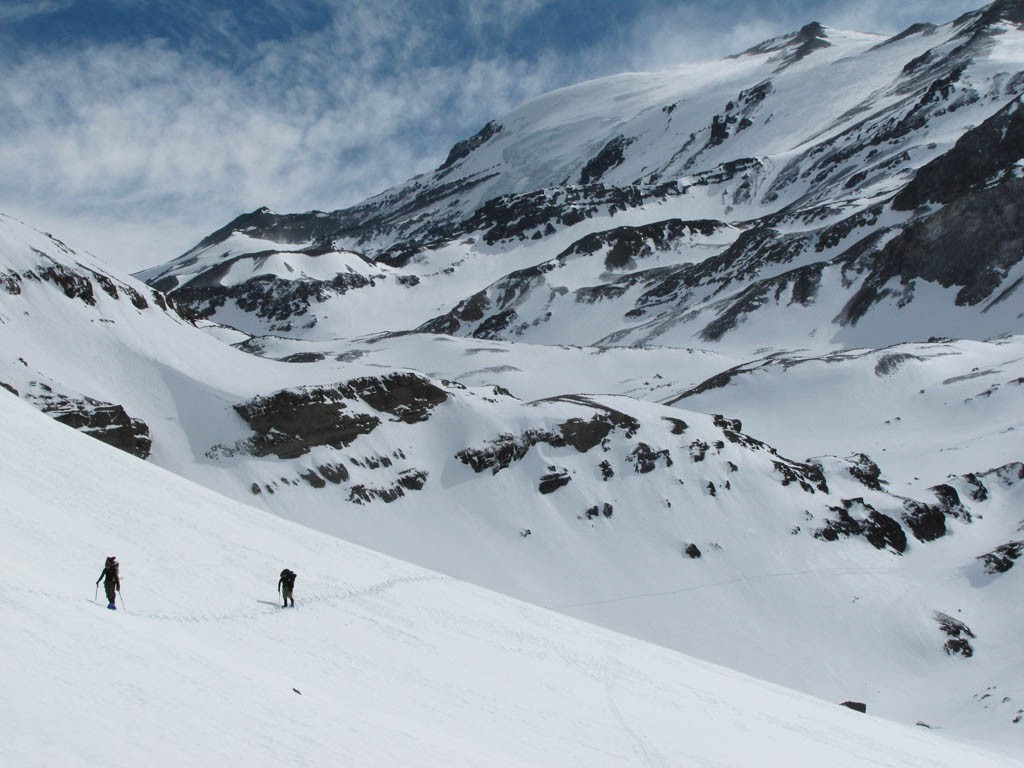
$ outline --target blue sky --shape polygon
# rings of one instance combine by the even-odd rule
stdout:
[[[838,27],[893,34],[917,21],[946,22],[985,3],[949,0],[859,1],[800,0],[695,2],[657,0],[0,0],[0,210],[60,236],[124,269],[137,269],[173,257],[237,214],[264,204],[281,211],[335,208],[351,204],[442,162],[452,144],[529,98],[567,84],[617,72],[659,69],[687,60],[721,57],[814,20]]]

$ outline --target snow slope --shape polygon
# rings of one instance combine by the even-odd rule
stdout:
[[[6,736],[0,743],[0,762],[10,766],[281,764],[496,765],[780,765],[806,761],[837,766],[1011,766],[1019,763],[926,732],[877,720],[495,595],[304,529],[236,503],[67,430],[0,391],[6,438],[0,448],[4,476],[2,553],[8,585],[0,604],[0,653],[9,660],[0,705]],[[88,581],[110,551],[120,555],[128,609],[110,613],[88,596]],[[298,609],[284,611],[272,603],[274,575],[283,564],[299,570]]]
[[[1021,488],[1014,466],[987,476],[984,470],[1021,459],[1012,434],[971,443],[918,466],[889,464],[884,451],[869,451],[886,485],[870,488],[851,473],[864,463],[848,452],[863,449],[856,421],[826,403],[784,436],[793,456],[822,455],[819,468],[785,459],[726,419],[622,396],[661,400],[736,364],[730,357],[700,351],[563,349],[417,336],[388,337],[337,346],[256,338],[267,354],[301,351],[325,357],[311,363],[287,363],[242,353],[151,302],[144,310],[124,298],[123,289],[143,285],[120,277],[105,291],[83,256],[9,220],[0,220],[8,241],[6,288],[0,291],[0,381],[39,406],[56,394],[116,403],[148,424],[153,446],[149,461],[235,499],[378,551],[832,701],[863,700],[871,712],[909,724],[922,720],[953,735],[1013,748],[1024,678],[1015,650],[1024,624],[1015,591],[1021,567],[999,574],[984,573],[979,558],[1019,539]],[[928,377],[953,378],[997,354],[1004,358],[1002,379],[1020,377],[1019,338],[1000,345],[924,345],[914,351]],[[924,452],[931,435],[965,436],[944,426],[950,415],[929,398],[913,431],[890,433],[906,456]],[[880,354],[849,357],[892,407],[913,398],[919,377],[875,376]],[[982,431],[1019,422],[1019,400],[1010,382],[979,413]],[[949,653],[937,613],[956,616],[973,633],[971,658]],[[811,378],[792,390],[794,403],[819,399],[820,381]],[[941,502],[932,487],[950,483],[960,502]],[[485,361],[508,357],[525,375],[518,376]],[[433,381],[398,367],[405,360],[438,375]],[[58,267],[64,285],[40,278],[44,266]],[[530,399],[524,402],[495,387],[503,381]],[[618,394],[552,397],[597,388]],[[985,499],[963,474],[972,472],[987,490]],[[885,536],[873,545],[861,527]],[[844,436],[830,451],[829,431]],[[466,375],[475,387],[449,380]],[[721,402],[730,417],[738,403]],[[835,360],[820,369],[841,371]],[[830,542],[825,532],[844,529]]]

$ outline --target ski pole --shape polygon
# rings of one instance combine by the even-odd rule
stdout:
[[[98,598],[98,581],[95,586],[94,597],[94,603]]]
[[[126,611],[126,606],[123,599],[123,596],[119,589],[117,591],[117,596],[120,598],[121,604],[122,609]]]

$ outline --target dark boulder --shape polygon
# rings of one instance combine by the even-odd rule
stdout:
[[[542,476],[539,481],[538,489],[541,494],[549,494],[568,484],[571,480],[571,476],[567,470],[562,469]]]

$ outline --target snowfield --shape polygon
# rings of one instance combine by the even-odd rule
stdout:
[[[1024,754],[1024,611],[1019,594],[1024,565],[1024,206],[1024,0],[1001,0],[942,26],[917,25],[890,39],[810,25],[726,60],[579,84],[531,101],[455,145],[443,165],[347,210],[282,214],[263,208],[241,215],[175,260],[130,276],[0,213],[0,555],[6,565],[0,636],[0,765],[954,766],[1017,765]],[[87,589],[110,553],[121,558],[127,607],[111,613]],[[282,567],[299,572],[296,610],[278,609],[273,590]],[[866,705],[867,717],[839,706],[846,699]]]
[[[0,507],[7,588],[0,602],[0,652],[7,661],[0,707],[0,763],[12,766],[331,765],[488,766],[645,765],[1014,766],[1016,761],[948,740],[937,733],[882,721],[521,603],[325,536],[237,503],[68,430],[0,391],[6,439],[0,447],[5,489]],[[110,552],[119,555],[126,607],[114,613],[92,599],[87,587]],[[296,610],[277,608],[273,590],[277,572],[287,564],[299,573]]]

